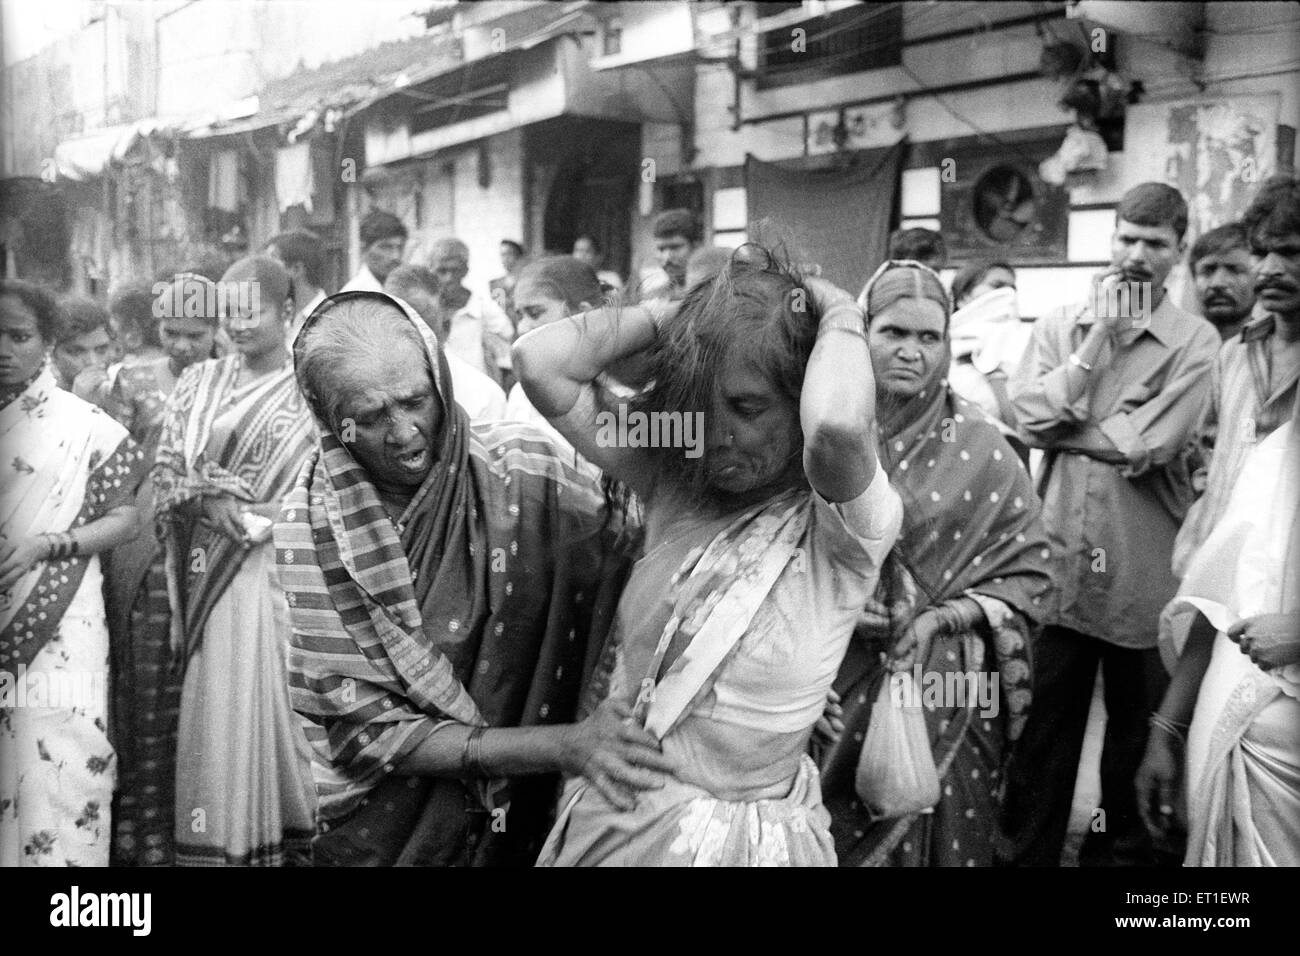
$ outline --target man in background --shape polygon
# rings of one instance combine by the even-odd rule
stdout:
[[[511,320],[513,326],[517,326],[517,318],[514,314],[513,299],[513,292],[518,276],[518,272],[526,257],[526,251],[520,243],[509,239],[502,239],[499,246],[499,256],[505,275],[489,280],[489,296]]]
[[[444,348],[444,352],[452,378],[455,399],[466,411],[472,421],[491,421],[504,419],[506,415],[506,394],[493,379],[468,364],[456,354]],[[448,327],[440,318],[439,285],[436,274],[427,267],[406,263],[393,270],[385,282],[384,291],[410,305],[433,331],[440,344],[445,343]]]
[[[1225,341],[1216,357],[1211,376],[1210,396],[1195,435],[1196,450],[1206,467],[1203,495],[1192,506],[1178,534],[1173,555],[1173,572],[1182,578],[1195,552],[1221,518],[1245,460],[1256,445],[1290,418],[1300,377],[1300,183],[1279,179],[1261,189],[1244,214],[1242,222],[1207,232],[1196,245],[1212,241],[1214,251],[1198,261],[1193,247],[1193,270],[1207,318],[1219,325],[1216,316],[1236,324],[1242,330]],[[1239,278],[1239,264],[1245,264],[1245,280]],[[1210,262],[1220,263],[1214,270],[1203,268]],[[1202,275],[1211,276],[1203,288]],[[1249,317],[1252,303],[1257,314]]]
[[[369,291],[382,291],[384,281],[392,270],[401,264],[409,235],[405,226],[397,216],[380,210],[370,210],[362,220],[359,232],[363,263],[359,271],[340,291],[364,290]]]
[[[946,245],[941,234],[932,230],[918,227],[896,230],[890,236],[888,242],[888,258],[892,260],[912,260],[920,262],[937,272],[945,268],[947,261]]]
[[[289,342],[293,341],[305,320],[327,295],[323,287],[326,255],[324,243],[318,235],[306,230],[294,230],[274,236],[266,245],[266,251],[269,256],[282,264],[290,275],[293,283],[295,304],[301,303],[301,307],[295,315],[289,331]]]
[[[1251,258],[1246,231],[1242,223],[1229,223],[1206,232],[1193,243],[1188,262],[1203,316],[1217,328],[1223,341],[1227,342],[1237,334],[1250,316],[1255,299]]]
[[[1161,862],[1137,811],[1134,780],[1146,747],[1149,715],[1160,705],[1168,680],[1156,646],[1160,612],[1178,589],[1170,564],[1174,540],[1192,495],[1183,456],[1210,386],[1208,374],[1221,340],[1210,323],[1178,308],[1164,290],[1167,277],[1184,252],[1188,214],[1185,199],[1172,187],[1151,181],[1128,190],[1118,205],[1110,268],[1095,279],[1090,300],[1051,312],[1038,320],[1009,390],[1025,443],[1046,450],[1040,487],[1055,589],[1045,610],[1045,625],[1034,647],[1035,679],[1033,707],[1009,769],[1004,810],[1009,841],[1002,857],[1020,865],[1059,866],[1098,666],[1102,667],[1107,723],[1101,758],[1101,802],[1079,856],[1080,865],[1145,866]]]
[[[447,329],[444,344],[447,351],[455,354],[472,367],[487,375],[503,387],[506,382],[512,383],[510,351],[514,336],[514,326],[504,311],[494,302],[481,294],[475,294],[462,283],[469,271],[469,250],[465,242],[453,237],[445,237],[434,242],[430,255],[430,267],[436,276],[439,286],[439,320]]]
[[[691,256],[702,240],[702,231],[697,217],[687,208],[665,210],[654,219],[653,232],[659,268],[643,280],[639,297],[644,300],[655,299],[679,300],[685,296],[687,266]]]

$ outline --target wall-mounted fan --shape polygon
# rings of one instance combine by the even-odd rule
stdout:
[[[1060,144],[1059,132],[1043,138],[996,145],[980,140],[953,146],[944,154],[955,162],[956,180],[942,185],[940,219],[952,261],[996,255],[1013,263],[1041,263],[1065,260],[1069,201],[1067,191],[1043,181],[1037,166]]]
[[[980,176],[973,189],[973,214],[980,231],[997,243],[1009,243],[1015,241],[1027,229],[1032,227],[1036,219],[1036,204],[1033,183],[1013,166],[999,165],[993,167]]]

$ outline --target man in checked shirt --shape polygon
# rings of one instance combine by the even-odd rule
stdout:
[[[1164,282],[1184,251],[1188,205],[1173,187],[1146,182],[1126,192],[1118,207],[1110,268],[1094,279],[1090,301],[1045,315],[1038,323],[1009,391],[1027,444],[1047,451],[1039,481],[1056,589],[1047,624],[1034,648],[1035,696],[1028,722],[1009,770],[1004,808],[1009,839],[1002,858],[1017,865],[1057,866],[1066,834],[1078,764],[1098,665],[1102,666],[1107,720],[1101,763],[1101,799],[1080,854],[1080,865],[1150,865],[1158,861],[1137,812],[1133,781],[1147,740],[1149,715],[1158,706],[1168,680],[1156,649],[1159,613],[1178,587],[1169,566],[1174,540],[1191,497],[1183,455],[1210,386],[1209,371],[1221,341],[1212,324],[1178,308],[1165,293]]]

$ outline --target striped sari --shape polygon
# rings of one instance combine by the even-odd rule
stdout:
[[[408,308],[403,310],[424,341],[444,415],[436,463],[399,521],[391,521],[367,472],[318,416],[318,445],[286,500],[275,533],[279,569],[291,610],[290,691],[294,708],[306,724],[319,803],[319,834],[313,846],[316,865],[525,865],[533,862],[550,823],[557,779],[552,773],[493,781],[407,776],[402,763],[424,740],[449,723],[511,728],[573,722],[593,615],[607,536],[599,487],[590,475],[574,470],[540,430],[517,422],[471,425],[455,398],[446,363],[430,331]]]
[[[305,861],[314,807],[305,742],[289,708],[285,662],[289,634],[288,609],[274,571],[274,550],[269,540],[246,548],[199,520],[202,495],[224,495],[249,504],[279,501],[288,490],[309,449],[310,421],[289,366],[238,386],[241,358],[237,355],[194,365],[183,374],[169,403],[153,472],[157,517],[166,530],[167,570],[172,607],[172,639],[185,669],[178,737],[176,812],[176,859],[181,865],[272,865]]]

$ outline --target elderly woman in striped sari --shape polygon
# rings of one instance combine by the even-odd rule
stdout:
[[[539,862],[546,865],[831,866],[836,860],[815,767],[804,752],[851,634],[858,611],[874,589],[881,562],[895,539],[901,516],[899,501],[878,463],[873,434],[875,401],[861,313],[846,292],[798,276],[758,246],[746,246],[716,277],[696,284],[677,309],[607,308],[551,323],[524,336],[516,345],[514,364],[530,400],[583,456],[632,488],[645,505],[645,553],[633,569],[619,604],[614,630],[593,683],[594,694],[631,708],[634,722],[657,739],[678,768],[663,787],[636,795],[570,779],[561,797],[560,814]],[[650,384],[637,398],[622,401],[599,386],[600,377],[647,352]]]
[[[306,861],[315,807],[306,742],[289,706],[285,660],[289,637],[288,606],[275,574],[271,524],[310,447],[310,417],[298,391],[285,345],[287,324],[295,313],[290,278],[278,262],[255,256],[233,264],[222,279],[219,299],[235,353],[187,367],[169,401],[153,470],[157,517],[165,529],[173,651],[184,671],[179,722],[175,822],[178,865],[279,865]]]
[[[550,824],[558,770],[574,773],[610,790],[653,788],[671,767],[649,735],[623,723],[631,710],[608,704],[581,723],[573,723],[589,642],[597,644],[607,617],[599,603],[609,535],[598,485],[534,425],[506,422],[470,423],[456,399],[446,358],[431,330],[410,307],[382,293],[343,292],[325,301],[306,322],[294,345],[298,376],[316,419],[317,444],[275,527],[279,569],[289,597],[293,627],[290,673],[293,706],[307,723],[319,802],[315,865],[531,865]]]

